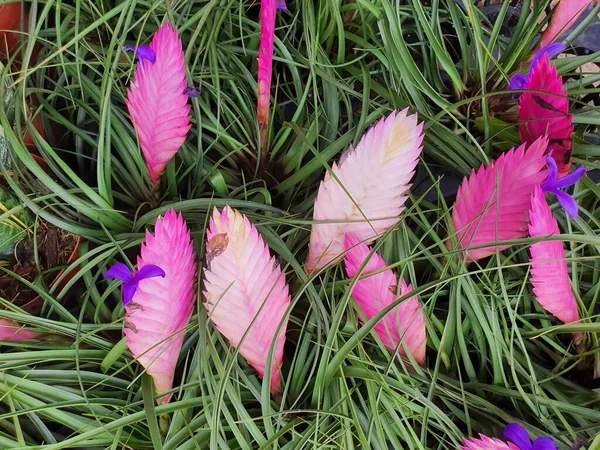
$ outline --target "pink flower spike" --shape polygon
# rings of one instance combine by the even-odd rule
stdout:
[[[475,438],[463,438],[464,445],[459,449],[464,450],[524,450],[526,449],[521,449],[514,444],[509,442],[508,443],[496,438],[490,438],[484,435],[479,434],[479,439]]]
[[[337,164],[333,163],[331,172],[326,174],[320,186],[314,206],[314,220],[321,223],[315,223],[312,229],[306,267],[308,274],[338,261],[344,252],[344,233],[351,233],[361,241],[369,244],[399,222],[401,213],[404,211],[409,189],[422,150],[423,132],[423,124],[417,122],[417,115],[408,115],[408,108],[400,112],[393,112],[387,117],[382,119],[365,133],[354,150],[351,146]]]
[[[149,47],[142,46],[134,49],[139,57],[135,79],[131,84],[127,94],[127,106],[139,138],[141,148],[148,167],[152,183],[157,184],[167,164],[182,146],[190,129],[190,106],[188,102],[186,71],[182,44],[177,32],[169,23],[165,23],[155,34]]]
[[[286,313],[291,301],[285,277],[256,228],[245,216],[227,206],[220,212],[215,208],[207,234],[205,281],[205,307],[216,328],[247,361],[263,377],[267,369],[268,355],[273,344],[273,364],[271,368],[271,392],[276,393],[281,391],[281,368],[283,360],[283,351],[288,320]],[[278,329],[283,322],[282,331],[277,335]]]
[[[141,248],[141,255],[138,259],[139,273],[145,273],[145,267],[154,266],[160,267],[166,276],[155,275],[149,278],[139,279],[132,299],[125,307],[126,312],[124,332],[127,338],[126,342],[132,354],[153,378],[157,393],[161,396],[172,388],[175,369],[187,326],[194,308],[195,302],[196,255],[187,225],[183,217],[171,209],[161,218],[156,221],[155,234],[146,231],[146,241]],[[171,395],[164,395],[160,401],[167,404]]]
[[[593,0],[559,0],[559,3],[553,8],[551,19],[548,25],[544,31],[537,46],[539,48],[545,47],[567,32],[575,23],[578,18],[586,9]]]
[[[549,142],[547,152],[557,163],[559,170],[559,178],[567,174],[571,165],[570,159],[572,150],[573,118],[569,113],[569,101],[567,97],[567,91],[564,89],[562,79],[558,76],[556,68],[550,61],[548,54],[544,54],[536,65],[532,67],[528,81],[525,87],[529,92],[525,92],[521,95],[519,103],[519,129],[522,141],[530,145],[537,139],[543,136],[548,136]]]
[[[0,342],[21,342],[30,341],[36,339],[40,334],[40,333],[26,329],[11,320],[0,318]]]
[[[259,47],[258,68],[258,103],[257,114],[260,131],[260,137],[261,147],[265,147],[267,138],[269,119],[270,94],[272,77],[274,46],[276,15],[278,4],[277,0],[261,0],[261,38]]]
[[[531,254],[532,272],[531,281],[537,301],[549,312],[565,323],[578,322],[580,318],[576,299],[572,291],[563,243],[559,241],[542,241],[531,245],[530,250]],[[544,237],[560,234],[557,222],[548,206],[544,192],[537,185],[531,199],[531,205],[529,231],[531,237]]]
[[[457,232],[457,239],[460,248],[465,249],[467,262],[475,261],[495,254],[497,248],[499,252],[508,249],[508,245],[498,246],[492,245],[498,241],[517,239],[527,236],[528,232],[530,198],[534,188],[546,179],[547,173],[545,169],[546,161],[544,156],[548,142],[546,138],[536,140],[525,152],[526,145],[524,144],[501,155],[496,161],[492,161],[487,167],[481,166],[477,173],[473,170],[469,178],[465,177],[458,191],[452,215],[454,228]],[[469,250],[467,248],[487,244],[491,246]],[[448,247],[452,246],[449,240]]]
[[[364,269],[361,273],[361,277],[374,272],[380,273],[357,280],[352,295],[363,311],[366,318],[370,320],[385,308],[397,300],[398,278],[391,269],[384,270],[387,266],[384,260],[376,253],[370,256],[371,249],[352,235],[345,234],[345,247],[347,251],[345,257],[345,266],[348,277],[353,278],[358,274],[360,267],[364,264],[366,259],[370,257]],[[406,358],[406,348],[410,351],[418,364],[423,365],[425,361],[426,345],[426,328],[424,314],[419,299],[415,296],[403,302],[387,314],[374,328],[385,347],[393,351],[397,348],[400,355]],[[401,280],[400,296],[407,295],[412,291],[412,287]]]

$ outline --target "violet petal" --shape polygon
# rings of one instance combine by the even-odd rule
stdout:
[[[555,188],[566,188],[574,185],[586,174],[587,170],[585,167],[579,167],[572,173],[560,179],[555,182]]]
[[[545,191],[551,190],[555,188],[555,184],[557,179],[558,172],[558,168],[556,162],[552,157],[548,156],[546,159],[547,164],[549,169],[548,173],[548,177],[546,181],[542,186],[542,189]]]
[[[537,52],[534,57],[529,68],[532,69],[538,64],[538,62],[546,53],[550,59],[551,59],[563,52],[566,48],[565,44],[559,43],[553,43],[544,47]]]
[[[141,268],[138,272],[134,277],[136,282],[149,278],[160,277],[165,278],[166,274],[164,270],[156,265],[148,264]]]
[[[148,46],[143,46],[135,47],[131,45],[125,45],[124,48],[126,51],[130,51],[135,53],[141,62],[146,58],[153,65],[156,61],[156,56],[153,50]]]
[[[503,435],[505,438],[512,442],[518,447],[522,450],[532,450],[532,444],[530,439],[528,433],[524,427],[520,425],[515,423],[510,423],[505,429]]]
[[[558,201],[561,206],[567,213],[571,220],[578,216],[578,207],[576,201],[568,194],[557,189],[556,190],[550,191],[556,196]]]
[[[515,74],[511,79],[509,85],[509,89],[512,90],[521,90],[525,89],[528,82],[528,78],[526,75],[522,74]]]
[[[136,292],[138,287],[138,283],[134,281],[126,283],[123,284],[123,303],[124,305],[128,305],[132,300]]]
[[[533,444],[533,450],[557,450],[558,448],[554,440],[550,437],[540,437],[535,440]]]
[[[286,2],[285,0],[276,0],[276,9],[282,11],[287,11],[287,7]]]
[[[132,274],[126,264],[120,263],[116,263],[104,274],[104,278],[109,279],[118,279],[124,282],[132,282],[134,278]]]

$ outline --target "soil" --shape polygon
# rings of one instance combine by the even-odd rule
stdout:
[[[35,259],[35,247],[32,235],[20,245],[20,249],[16,257],[16,262],[10,270],[28,281],[33,282],[38,275],[59,266],[65,265],[75,249],[77,241],[75,236],[47,222],[40,220],[37,227],[37,250],[40,272]],[[37,293],[9,274],[0,272],[0,297],[21,306],[37,297]],[[45,280],[50,283],[58,275],[58,271],[52,271]]]

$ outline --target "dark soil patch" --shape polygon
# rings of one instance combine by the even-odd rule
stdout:
[[[77,244],[77,240],[75,236],[47,222],[40,220],[36,229],[37,239],[35,244],[32,235],[22,242],[16,255],[16,262],[10,270],[29,282],[33,282],[39,274],[66,264]],[[21,306],[37,297],[37,293],[8,273],[0,273],[0,297],[13,302],[17,305]],[[58,275],[58,270],[53,270],[45,279],[48,284]],[[36,251],[39,263],[39,271],[36,262]]]

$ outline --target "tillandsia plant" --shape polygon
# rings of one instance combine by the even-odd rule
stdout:
[[[321,183],[315,201],[313,218],[316,222],[312,228],[306,267],[308,273],[319,270],[334,262],[338,262],[344,251],[344,235],[349,233],[368,244],[383,234],[391,227],[397,224],[404,209],[412,179],[422,150],[423,132],[423,123],[419,124],[416,115],[409,115],[407,109],[400,112],[393,112],[367,131],[355,148],[349,147],[339,161],[334,164]]]
[[[503,435],[508,442],[482,435],[478,438],[464,439],[464,446],[461,447],[462,450],[557,450],[558,448],[554,440],[550,437],[543,436],[536,439],[532,442],[527,431],[523,426],[516,423],[512,423],[506,426]]]
[[[126,342],[132,354],[152,377],[161,403],[165,403],[169,401],[176,366],[186,330],[194,307],[196,270],[195,254],[187,225],[183,217],[170,210],[165,216],[156,220],[154,236],[148,231],[138,259],[138,271],[132,274],[124,264],[119,263],[106,272],[105,278],[115,278],[123,281],[123,302],[126,310],[125,327]]]
[[[515,75],[511,80],[510,89],[522,89],[526,91],[519,97],[519,130],[522,141],[530,145],[540,137],[547,136],[549,140],[547,151],[558,164],[560,177],[568,174],[571,164],[573,125],[573,118],[569,111],[569,101],[561,79],[557,73],[556,67],[551,63],[550,58],[566,50],[564,45],[556,43],[543,48],[535,55],[530,67],[528,76],[521,74]]]
[[[270,389],[272,393],[279,393],[282,389],[282,375],[283,351],[288,320],[286,313],[290,303],[289,288],[283,273],[254,225],[242,214],[227,206],[220,212],[215,208],[207,234],[205,277],[204,304],[210,320],[223,335],[255,369],[261,377],[270,374]]]
[[[185,64],[181,41],[176,30],[167,21],[155,34],[150,45],[137,47],[126,46],[127,50],[133,51],[138,58],[137,70],[127,95],[127,106],[136,129],[141,147],[153,185],[157,187],[161,175],[169,162],[179,150],[185,141],[190,127],[190,106],[188,102],[189,95]]]

